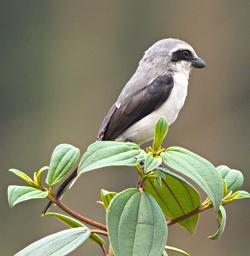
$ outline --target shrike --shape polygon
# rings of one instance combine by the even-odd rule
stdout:
[[[120,94],[117,100],[108,112],[101,125],[98,135],[97,140],[106,140],[127,141],[134,142],[138,144],[142,144],[149,141],[153,138],[154,126],[157,120],[162,116],[166,117],[170,126],[175,121],[184,104],[187,95],[189,75],[192,68],[203,68],[207,65],[202,59],[198,57],[193,48],[187,43],[179,39],[167,38],[159,41],[152,45],[145,53],[139,64],[137,69],[133,76],[127,83]],[[63,183],[57,192],[57,196],[61,195],[66,187],[77,175],[77,169]],[[49,204],[45,211],[49,208]]]
[[[207,65],[202,59],[198,57],[193,48],[185,42],[178,39],[169,38],[158,41],[147,50],[141,60],[135,73],[125,86],[114,105],[110,109],[103,121],[98,136],[97,140],[106,140],[129,141],[141,144],[145,143],[153,138],[154,126],[159,117],[164,116],[167,118],[169,124],[172,124],[176,119],[185,101],[187,95],[189,75],[192,67],[198,68],[202,68]]]

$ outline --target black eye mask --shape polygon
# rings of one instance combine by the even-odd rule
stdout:
[[[175,62],[181,61],[183,60],[188,61],[192,61],[194,57],[190,50],[179,50],[175,51],[172,55],[172,61]]]

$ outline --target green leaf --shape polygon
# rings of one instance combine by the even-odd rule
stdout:
[[[224,205],[229,204],[236,200],[243,199],[245,199],[250,198],[250,194],[246,191],[237,191],[233,193],[231,192],[224,198],[223,199],[222,204]]]
[[[218,229],[214,235],[208,237],[211,238],[209,239],[215,240],[219,239],[222,235],[224,231],[226,224],[226,212],[224,207],[222,206],[219,207],[218,220]]]
[[[53,212],[48,212],[44,215],[47,216],[51,216],[59,220],[65,224],[72,228],[83,227],[87,228],[83,223],[71,217],[61,214]],[[95,242],[101,246],[102,250],[103,250],[105,242],[101,237],[93,233],[92,233],[89,239]]]
[[[156,177],[153,179],[153,183],[156,190],[157,190],[162,188],[162,179],[158,177]]]
[[[161,187],[157,187],[155,183],[153,178],[148,179],[144,190],[152,194],[160,206],[165,216],[171,219],[179,217],[186,214],[199,207],[201,203],[201,200],[199,194],[195,188],[189,183],[179,176],[175,175],[173,176],[166,172],[164,179],[161,179]],[[199,218],[199,213],[178,223],[190,232],[194,234]],[[165,170],[161,167],[162,171]]]
[[[110,166],[136,166],[139,161],[141,160],[145,153],[139,148],[139,145],[133,143],[127,142],[128,143],[123,142],[109,141],[100,141],[92,144],[88,147],[87,152],[83,156],[80,162],[78,170],[79,174],[90,171],[92,170]]]
[[[246,191],[240,190],[235,192],[226,199],[226,203],[229,203],[235,201],[233,200],[245,199],[250,198],[250,193],[249,193]]]
[[[59,144],[54,150],[51,157],[48,174],[47,176],[46,183],[51,186],[56,184],[60,182],[77,161],[80,155],[80,150],[77,148],[71,145],[67,144]]]
[[[160,117],[155,126],[154,136],[153,143],[153,149],[155,150],[159,149],[165,138],[168,132],[168,123],[166,118],[164,117]]]
[[[87,227],[84,224],[77,220],[71,217],[61,214],[54,212],[47,212],[43,215],[47,216],[51,216],[59,220],[65,224],[72,228],[81,227]]]
[[[163,213],[155,200],[148,192],[140,192],[136,189],[128,189],[116,195],[111,202],[107,214],[107,222],[109,235],[114,254],[117,256],[146,256],[144,255],[153,256],[159,256],[163,253],[167,237],[167,227]]]
[[[102,189],[101,190],[101,196],[102,202],[105,208],[107,209],[110,203],[113,198],[117,193],[116,192],[112,192]]]
[[[48,236],[37,241],[31,244],[16,254],[15,256],[53,256],[63,256],[67,255],[73,251],[83,243],[87,240],[91,233],[89,229],[81,227],[79,228],[75,228],[62,231],[56,233]]]
[[[25,173],[19,170],[15,169],[10,169],[9,171],[13,173],[20,178],[30,185],[33,185],[33,180]]]
[[[186,149],[178,147],[170,147],[164,152],[160,154],[163,159],[164,164],[188,177],[198,184],[202,190],[206,193],[211,200],[215,209],[218,210],[223,196],[223,182],[221,177],[214,166],[210,162]]]
[[[162,158],[158,156],[154,156],[151,154],[146,154],[145,157],[144,169],[144,173],[146,173],[146,174],[154,170],[161,165],[162,161]]]
[[[176,252],[182,255],[186,256],[190,256],[191,255],[186,252],[178,248],[170,246],[165,246],[165,249],[171,251]]]
[[[217,170],[226,184],[227,186],[227,190],[229,191],[233,191],[233,192],[237,190],[242,186],[244,182],[244,178],[243,175],[240,171],[232,169],[225,165],[221,165],[215,168],[217,169]]]
[[[9,206],[12,207],[21,202],[33,199],[42,199],[47,197],[48,196],[48,192],[46,191],[42,191],[32,187],[24,186],[10,185],[8,188],[8,198]]]
[[[233,195],[232,193],[232,197],[234,200],[243,199],[250,198],[250,193],[249,193],[246,191],[236,191]]]
[[[39,171],[38,169],[38,172],[34,172],[34,182],[35,186],[42,188],[43,187],[42,182],[42,176],[43,172],[47,171],[48,169],[49,171],[49,167],[48,166],[44,166],[46,167],[42,167]]]
[[[100,246],[102,251],[104,254],[105,256],[105,245],[104,247],[105,243],[105,240],[101,238],[101,237],[94,233],[93,232],[89,238],[90,240],[96,243]]]

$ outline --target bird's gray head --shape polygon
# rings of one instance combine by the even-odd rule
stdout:
[[[165,39],[159,41],[154,44],[146,51],[144,56],[140,62],[140,64],[148,69],[154,69],[160,72],[168,71],[173,72],[184,72],[188,75],[192,67],[197,68],[202,68],[206,66],[206,63],[199,57],[197,55],[192,47],[187,43],[183,41],[178,39],[169,38]]]

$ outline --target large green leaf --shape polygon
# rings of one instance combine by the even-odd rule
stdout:
[[[58,232],[41,239],[31,244],[16,254],[15,256],[63,256],[67,255],[73,251],[83,243],[87,240],[91,233],[89,229],[81,227],[79,228],[74,228]]]
[[[160,187],[156,187],[154,182],[154,178],[148,179],[145,187],[145,191],[146,191],[153,195],[163,211],[166,217],[173,219],[179,217],[188,213],[200,206],[201,200],[199,194],[193,186],[182,178],[176,175],[172,176],[165,172],[165,177],[162,181]],[[196,214],[178,223],[190,232],[194,234],[199,218],[199,214]],[[161,167],[162,171],[165,170]]]
[[[226,212],[224,207],[222,206],[219,207],[218,220],[218,229],[215,234],[214,234],[211,236],[209,236],[210,239],[215,240],[219,239],[222,235],[224,231],[226,224]]]
[[[80,155],[80,150],[77,148],[69,144],[59,144],[54,150],[51,157],[48,174],[46,179],[46,183],[50,186],[60,182],[64,177],[70,170],[76,162],[78,159]]]
[[[100,141],[92,144],[88,147],[87,152],[83,156],[80,162],[78,170],[79,174],[104,167],[113,166],[135,166],[142,158],[144,154],[137,144],[127,142],[127,143],[123,142],[109,141]]]
[[[160,256],[164,250],[167,237],[167,227],[163,213],[155,200],[148,192],[140,192],[136,189],[127,189],[114,197],[109,206],[107,216],[107,222],[109,235],[112,247],[116,256]]]
[[[8,188],[8,198],[9,206],[12,207],[21,202],[33,199],[42,199],[47,197],[48,196],[48,192],[46,191],[42,191],[32,187],[24,186],[10,185]]]
[[[59,220],[65,224],[72,228],[83,227],[87,228],[83,223],[71,217],[61,214],[54,212],[48,212],[44,214],[46,215],[44,216],[50,216],[55,218]],[[103,251],[104,251],[104,247],[105,241],[99,236],[93,233],[92,233],[89,239],[95,242],[100,245]]]
[[[168,123],[166,118],[164,117],[160,117],[155,126],[154,134],[153,145],[153,149],[156,150],[160,147],[164,140],[168,132]]]
[[[210,162],[186,149],[178,147],[170,147],[164,152],[160,154],[163,159],[164,164],[188,177],[198,184],[203,191],[208,195],[212,202],[215,209],[218,210],[223,196],[223,182],[221,177],[214,166]]]
[[[223,179],[227,186],[227,190],[229,191],[233,191],[233,192],[237,190],[242,186],[244,182],[244,178],[242,173],[240,171],[232,169],[225,165],[221,165],[215,168],[217,169],[217,170]]]

